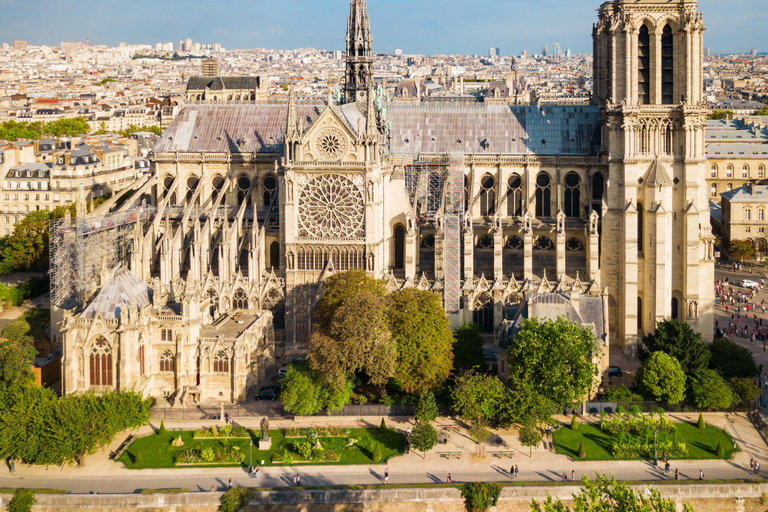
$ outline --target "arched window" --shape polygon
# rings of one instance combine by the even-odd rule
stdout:
[[[744,164],[742,168],[742,178],[748,178],[749,174],[749,169],[748,165]]]
[[[481,180],[480,203],[480,212],[481,216],[491,216],[495,215],[495,210],[496,206],[495,201],[495,181],[493,177],[489,175],[484,175]]]
[[[270,244],[270,266],[273,268],[280,268],[280,246],[279,242],[275,241]]]
[[[396,270],[404,269],[405,251],[405,228],[401,225],[397,225],[394,230],[394,266]]]
[[[276,196],[277,192],[277,181],[274,175],[269,174],[264,180],[263,184],[264,188],[263,199],[263,206],[270,206],[272,202]]]
[[[494,329],[493,308],[493,303],[489,294],[484,294],[477,299],[475,308],[473,312],[473,321],[480,329],[484,333],[493,333]]]
[[[674,320],[678,320],[679,309],[678,300],[677,298],[673,297],[671,301],[671,318]]]
[[[170,191],[172,187],[174,182],[174,178],[168,175],[164,180],[163,185],[164,183],[165,196],[167,196]],[[171,196],[170,201],[169,199],[169,204],[173,205],[176,204],[176,193],[174,192]]]
[[[234,294],[232,303],[233,305],[233,309],[238,310],[238,309],[243,310],[248,310],[248,300],[246,295],[243,289],[239,288]]]
[[[469,181],[467,176],[465,176],[464,181],[464,195],[465,213],[467,212],[470,205],[470,190]]]
[[[637,205],[637,213],[638,211],[637,221],[638,251],[644,251],[644,208],[642,203],[638,202]]]
[[[522,180],[520,176],[516,175],[513,175],[509,178],[507,196],[507,216],[516,216],[518,217],[523,215],[522,208],[523,203]]]
[[[711,183],[711,195],[712,197],[716,197],[717,195],[717,186],[714,182],[712,185]]]
[[[640,27],[638,38],[638,95],[640,104],[650,104],[651,79],[650,78],[650,36],[648,26],[644,24]]]
[[[555,245],[549,237],[543,236],[539,236],[536,240],[533,248],[536,250],[551,251],[555,251]]]
[[[139,341],[140,345],[138,350],[139,368],[139,375],[141,376],[145,375],[145,346],[142,338],[140,335]]]
[[[593,202],[601,203],[603,199],[605,188],[604,178],[601,173],[597,173],[593,176],[592,183],[592,198]]]
[[[542,172],[537,176],[536,185],[536,217],[551,217],[551,178],[547,173]]]
[[[225,351],[219,351],[215,355],[213,363],[213,373],[229,373],[229,360]]]
[[[90,382],[91,386],[112,386],[113,382],[112,357],[111,350],[107,341],[104,337],[100,336],[95,341],[90,356]]]
[[[251,184],[250,180],[247,176],[243,175],[238,178],[237,183],[238,190],[237,201],[238,206],[242,204],[245,200],[249,205],[251,200],[251,199],[248,193]],[[248,195],[248,197],[245,196]]]
[[[212,201],[216,201],[220,192],[224,185],[224,181],[223,177],[217,175],[213,178],[212,183]]]
[[[218,297],[217,293],[214,289],[208,290],[209,304],[209,312],[212,319],[216,319],[216,314],[218,310]]]
[[[174,367],[175,359],[173,354],[170,350],[166,350],[160,355],[159,366],[159,371],[162,373],[171,373],[175,371]]]
[[[187,181],[187,189],[186,200],[188,204],[190,202],[196,190],[199,183],[199,179],[195,176],[190,176]]]
[[[518,251],[524,249],[524,244],[523,240],[519,237],[514,235],[506,239],[507,240],[505,244],[505,249],[509,250]]]
[[[580,217],[580,177],[575,173],[570,173],[565,176],[564,212],[566,217],[573,218]]]
[[[744,220],[746,221],[750,221],[751,219],[751,210],[749,209],[745,209],[744,212]]]
[[[763,165],[760,165],[758,168],[758,177],[759,179],[763,179],[765,176],[765,169]]]
[[[662,104],[674,104],[674,60],[673,37],[671,25],[666,24],[662,30],[661,47],[662,54],[661,65]]]
[[[731,178],[733,175],[733,167],[732,165],[728,165],[726,171],[726,177]]]
[[[732,191],[732,184],[730,183],[729,182],[726,186],[726,190],[728,191]]]
[[[717,178],[718,166],[713,164],[711,167],[711,178]]]

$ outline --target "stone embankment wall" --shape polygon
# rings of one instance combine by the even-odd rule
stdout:
[[[465,504],[457,488],[425,488],[399,489],[394,487],[390,489],[356,490],[310,490],[257,492],[244,512],[466,512]],[[38,495],[34,512],[53,512],[96,511],[103,512],[134,512],[141,510],[156,512],[217,512],[220,493],[200,493],[137,495]],[[682,511],[683,502],[690,503],[696,512],[768,512],[768,484],[715,484],[662,485],[658,487],[663,496],[675,500],[678,510]],[[552,487],[505,487],[494,512],[529,512],[531,500],[542,501],[549,495],[559,498],[568,504],[572,495],[578,492],[578,486]],[[0,510],[4,509],[12,495],[0,495]],[[637,486],[638,491],[645,491],[645,486]]]

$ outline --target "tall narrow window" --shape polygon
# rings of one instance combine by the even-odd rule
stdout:
[[[405,243],[405,230],[403,226],[399,225],[394,228],[394,246],[395,252],[394,265],[396,270],[400,270],[404,269]]]
[[[637,218],[638,251],[642,252],[644,248],[644,209],[642,203],[637,202],[638,220]]]
[[[225,351],[220,351],[214,356],[213,367],[213,373],[229,373],[229,360]]]
[[[671,318],[674,320],[678,320],[679,310],[678,299],[673,297],[671,303]]]
[[[641,331],[642,329],[643,307],[642,298],[638,297],[637,300],[637,327],[638,331]]]
[[[481,180],[480,203],[480,212],[481,216],[493,216],[495,213],[496,204],[495,203],[495,181],[493,177],[489,175],[485,175]]]
[[[673,37],[671,25],[666,24],[662,32],[661,44],[662,56],[662,67],[661,71],[662,85],[662,104],[674,104],[674,62]]]
[[[543,172],[537,176],[536,185],[537,185],[536,192],[536,217],[551,217],[551,179],[547,173]]]
[[[139,346],[138,354],[139,360],[139,375],[141,376],[145,375],[145,348],[144,344],[143,344]]]
[[[112,378],[112,357],[111,350],[105,338],[99,337],[94,344],[90,356],[90,382],[91,386],[111,386],[113,381]]]
[[[564,212],[567,217],[572,218],[580,216],[580,177],[575,173],[570,173],[565,176]]]
[[[717,165],[712,165],[711,168],[711,178],[717,178],[717,171],[718,169]]]
[[[592,179],[592,209],[600,214],[602,213],[602,204],[603,198],[605,191],[605,181],[603,175],[597,172]]]
[[[270,246],[270,266],[273,268],[280,268],[280,246],[279,242],[275,241]]]
[[[270,206],[277,194],[277,180],[273,175],[269,175],[264,179],[263,186],[264,184],[263,203],[264,206]]]
[[[638,96],[641,104],[650,104],[650,93],[651,89],[650,70],[650,35],[647,25],[643,25],[640,29],[638,39]]]
[[[509,179],[507,197],[507,212],[508,216],[522,216],[522,181],[520,176],[516,175],[512,175]]]
[[[749,167],[746,165],[745,164],[742,168],[742,177],[744,178],[748,178],[749,172]]]

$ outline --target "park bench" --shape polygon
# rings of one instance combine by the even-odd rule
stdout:
[[[454,458],[461,459],[462,457],[462,452],[458,451],[460,452],[438,452],[440,456],[444,457],[448,459]]]
[[[443,429],[448,431],[457,433],[459,432],[461,427],[458,425],[447,425],[443,427]]]
[[[507,450],[503,451],[492,451],[492,456],[500,458],[509,458],[509,459],[513,458],[513,456],[515,452],[510,450]]]
[[[110,459],[115,460],[119,460],[126,451],[135,438],[135,435],[131,434],[120,446],[118,449],[110,454]]]

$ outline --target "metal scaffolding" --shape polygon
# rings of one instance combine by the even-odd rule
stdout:
[[[465,209],[464,176],[464,153],[451,153],[450,164],[447,173],[444,212],[445,223],[444,232],[444,301],[446,314],[458,313],[460,309],[461,285],[461,226]]]
[[[405,185],[411,199],[411,203],[416,209],[418,220],[430,222],[434,220],[436,215],[440,210],[443,198],[447,173],[447,160],[431,160],[427,161],[410,161],[404,165]]]
[[[152,218],[157,211],[154,207],[143,206],[92,218],[87,217],[83,220],[66,218],[50,221],[50,258],[51,304],[59,308],[71,309],[83,304],[88,298],[89,293],[97,283],[99,273],[103,268],[113,269],[121,262],[127,261],[131,248],[131,234],[137,223]]]

